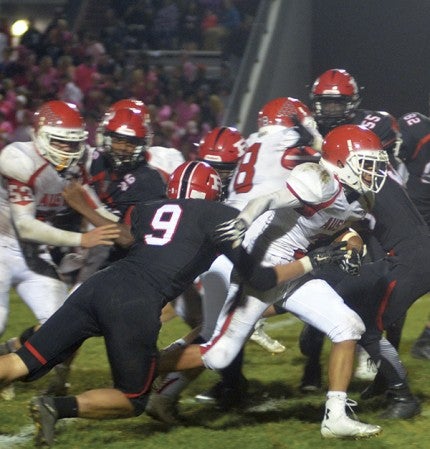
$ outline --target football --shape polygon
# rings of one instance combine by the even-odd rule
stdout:
[[[363,252],[364,244],[363,240],[362,239],[358,233],[354,230],[350,228],[349,228],[335,239],[335,241],[341,242],[342,241],[346,241],[347,243],[346,249],[349,250],[356,249],[361,253]]]

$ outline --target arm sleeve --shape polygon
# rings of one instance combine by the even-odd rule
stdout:
[[[284,188],[270,194],[258,197],[250,201],[238,216],[238,219],[243,219],[248,226],[259,216],[268,210],[287,207],[290,208],[299,207],[301,203],[288,189]]]
[[[18,234],[19,238],[49,245],[58,246],[80,246],[81,242],[82,234],[80,233],[62,230],[54,227],[35,218],[35,210],[34,203],[31,203],[24,205],[11,204],[11,213],[12,219]]]

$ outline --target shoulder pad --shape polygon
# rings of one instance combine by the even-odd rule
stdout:
[[[31,177],[41,165],[39,158],[33,158],[29,156],[19,144],[14,143],[8,145],[1,150],[0,155],[0,173],[7,178],[15,179],[26,184]]]
[[[287,181],[287,185],[294,191],[296,195],[301,201],[312,204],[319,204],[327,201],[333,197],[338,192],[340,188],[339,182],[326,170],[319,163],[304,163],[295,167],[291,172]]]

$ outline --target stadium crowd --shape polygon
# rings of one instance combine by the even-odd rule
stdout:
[[[85,26],[75,33],[61,8],[56,8],[54,16],[44,30],[37,29],[30,17],[28,30],[13,47],[8,21],[3,18],[0,30],[0,106],[0,146],[28,137],[31,114],[45,101],[55,99],[71,102],[79,107],[87,123],[90,144],[94,144],[96,126],[108,106],[119,99],[132,97],[144,101],[150,109],[154,132],[155,144],[178,147],[187,157],[195,155],[195,145],[203,135],[220,123],[233,82],[229,61],[233,55],[241,56],[257,2],[229,1],[141,1],[127,2],[105,1],[103,27],[98,31]],[[220,52],[219,65],[216,76],[208,76],[206,65],[193,61],[192,50],[206,50]],[[146,50],[178,50],[182,54],[172,67],[148,61]]]

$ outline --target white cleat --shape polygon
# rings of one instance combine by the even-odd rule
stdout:
[[[377,425],[368,424],[361,422],[356,419],[352,419],[345,414],[347,413],[334,413],[330,408],[329,401],[327,401],[324,418],[321,424],[321,434],[323,438],[332,439],[358,439],[369,438],[377,435],[382,432],[382,428]],[[347,399],[346,405],[350,407],[358,404],[356,402],[349,399]]]
[[[14,399],[15,399],[15,392],[14,385],[12,384],[9,385],[1,389],[0,390],[0,396],[3,400],[10,401]]]
[[[274,353],[281,353],[285,351],[286,347],[276,340],[271,338],[268,334],[265,333],[263,326],[263,320],[259,320],[256,325],[253,333],[251,334],[250,339],[251,340],[258,344],[262,347],[269,352]]]
[[[361,347],[357,347],[357,363],[356,368],[354,372],[354,377],[357,379],[367,381],[373,381],[378,371],[377,367],[370,357],[368,353],[363,349]]]

